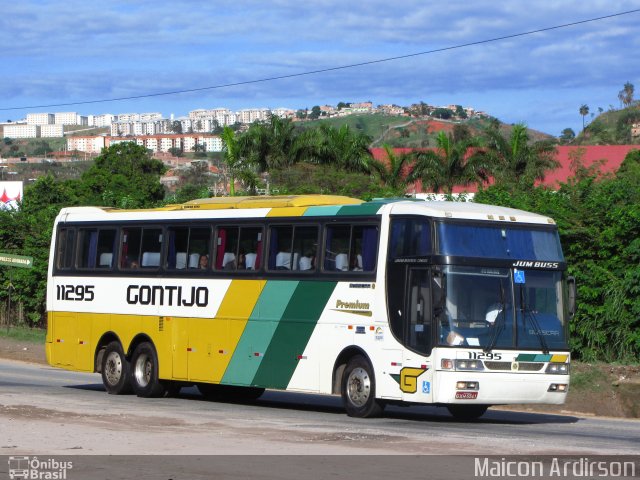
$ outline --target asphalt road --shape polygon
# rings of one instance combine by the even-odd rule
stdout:
[[[108,478],[129,478],[133,470],[137,478],[210,478],[209,462],[216,461],[217,478],[229,477],[248,478],[298,478],[337,478],[348,470],[352,478],[394,477],[393,471],[431,473],[430,478],[473,478],[473,456],[451,462],[448,457],[432,457],[426,465],[424,455],[510,456],[559,455],[590,457],[597,455],[637,455],[640,450],[640,421],[527,413],[491,409],[478,422],[466,423],[454,420],[443,407],[388,407],[383,418],[355,419],[345,415],[338,397],[268,391],[254,403],[211,402],[203,399],[194,388],[183,388],[178,398],[143,399],[132,396],[113,396],[105,393],[99,375],[70,372],[40,365],[0,360],[0,455],[72,456],[77,465],[74,473],[81,475],[81,466],[111,464]],[[162,477],[151,474],[164,464]],[[5,468],[7,463],[0,461],[0,479]],[[463,469],[458,476],[450,477],[457,469]],[[410,455],[409,459],[388,455]],[[104,455],[115,455],[128,457],[100,457]],[[86,477],[67,475],[69,479]]]

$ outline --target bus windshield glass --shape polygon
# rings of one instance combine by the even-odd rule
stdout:
[[[557,271],[529,270],[517,270],[502,268],[447,266],[434,279],[439,298],[433,308],[438,330],[438,344],[448,346],[465,346],[479,348],[489,351],[495,348],[520,348],[547,351],[551,349],[567,349],[567,342],[562,290],[562,273]]]
[[[551,262],[563,262],[564,260],[557,231],[553,229],[518,228],[512,225],[476,225],[449,223],[438,223],[437,228],[438,243],[437,253],[442,255],[466,257],[476,257],[512,260],[516,259],[537,260]]]

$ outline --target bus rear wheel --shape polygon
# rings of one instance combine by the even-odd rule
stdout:
[[[132,368],[131,381],[134,391],[138,396],[147,398],[163,396],[165,392],[165,387],[158,377],[158,360],[155,348],[150,342],[143,342],[135,348],[132,358]]]
[[[111,341],[105,348],[102,358],[101,371],[103,383],[107,393],[117,395],[131,393],[130,370],[130,366],[125,356],[124,352],[120,343],[116,341]]]
[[[487,405],[463,405],[453,404],[447,406],[448,411],[455,419],[463,421],[472,421],[477,419],[483,415],[487,410],[489,406]]]
[[[373,374],[373,370],[369,362],[362,356],[359,355],[352,358],[347,365],[343,373],[341,393],[344,406],[348,416],[365,418],[379,416],[382,412],[384,408],[384,404],[375,398],[375,379]]]

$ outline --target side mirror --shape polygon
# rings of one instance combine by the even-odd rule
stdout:
[[[575,277],[567,277],[568,297],[568,311],[571,319],[573,318],[576,312],[576,307],[577,293],[576,282]]]

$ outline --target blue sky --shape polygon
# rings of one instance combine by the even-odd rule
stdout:
[[[196,108],[310,108],[315,105],[362,101],[407,105],[421,101],[436,105],[459,104],[483,110],[508,123],[524,122],[531,127],[558,136],[563,128],[581,129],[580,105],[587,104],[593,113],[619,107],[617,95],[627,80],[636,86],[636,98],[640,98],[640,42],[638,13],[512,39],[354,68],[295,78],[176,95],[84,105],[25,109],[31,106],[99,100],[197,88],[274,77],[416,53],[499,37],[640,8],[640,1],[597,0],[467,1],[385,1],[317,0],[309,3],[298,0],[257,1],[152,1],[22,0],[4,3],[0,20],[0,120],[22,119],[30,112],[76,111],[83,114],[154,112],[181,116]]]

